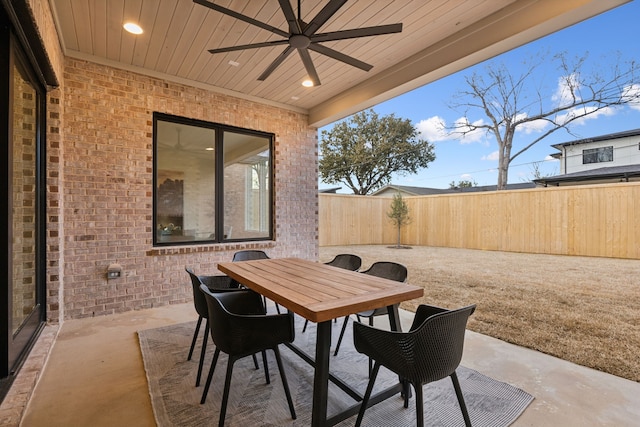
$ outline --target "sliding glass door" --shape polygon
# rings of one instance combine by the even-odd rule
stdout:
[[[1,283],[0,310],[2,314],[2,330],[0,378],[9,377],[19,367],[44,321],[44,307],[43,244],[44,240],[42,166],[43,145],[42,130],[44,90],[32,73],[30,65],[8,26],[2,25],[0,56],[1,103],[0,114],[0,147],[2,151],[0,173],[0,222],[5,223],[0,229],[0,261]]]

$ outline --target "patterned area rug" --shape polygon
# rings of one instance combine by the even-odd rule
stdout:
[[[220,355],[205,405],[199,404],[214,348],[209,339],[201,386],[196,388],[195,383],[200,347],[198,342],[191,361],[186,360],[196,321],[138,332],[153,407],[158,427],[217,425],[227,357]],[[281,346],[281,352],[298,419],[291,419],[276,362],[272,352],[267,352],[271,383],[267,386],[260,356],[260,369],[256,371],[250,356],[235,363],[225,426],[310,426],[313,369],[285,346]],[[523,412],[533,399],[531,395],[508,384],[491,379],[473,370],[460,366],[457,372],[473,426],[509,426]],[[451,380],[446,378],[424,386],[425,423],[430,426],[463,426],[464,422],[457,401]],[[368,359],[353,349],[351,333],[353,329],[349,326],[338,356],[330,355],[331,371],[364,394],[368,380]],[[364,426],[415,426],[415,400],[411,400],[409,409],[403,408],[403,401],[399,395],[367,409],[363,422]],[[304,321],[296,317],[296,344],[312,355],[315,342],[315,325],[310,323],[305,333],[300,332]],[[331,383],[329,401],[329,415],[351,405],[355,402]],[[377,390],[397,382],[397,376],[381,367],[376,386]],[[337,342],[341,321],[333,325],[333,343]],[[338,425],[353,426],[357,417],[353,416]]]

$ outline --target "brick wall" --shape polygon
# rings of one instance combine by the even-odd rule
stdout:
[[[63,232],[64,217],[62,208],[61,183],[64,175],[61,160],[63,155],[62,146],[62,123],[63,91],[61,87],[51,91],[47,95],[47,115],[46,156],[47,160],[46,169],[46,207],[47,211],[46,232],[46,309],[47,321],[56,322],[64,318],[64,306],[60,298],[63,293],[62,267],[64,263],[64,249]]]
[[[63,81],[64,57],[57,34],[49,2],[38,0],[27,0],[33,17],[38,28],[41,42],[46,49],[47,57],[60,83],[60,88],[51,88],[47,95],[47,116],[46,147],[47,165],[46,188],[47,194],[46,207],[47,211],[46,274],[47,287],[46,292],[46,304],[47,320],[55,322],[62,318],[63,308],[60,304],[59,297],[63,285],[61,267],[63,263],[63,249],[62,231],[60,226],[63,218],[62,207],[62,200],[59,196],[61,179],[63,172],[60,167],[62,152],[61,140],[62,118]]]
[[[307,115],[77,59],[65,58],[62,98],[50,97],[50,115],[55,99],[62,99],[61,165],[60,186],[62,211],[59,220],[59,230],[64,240],[60,260],[64,259],[63,277],[56,289],[62,292],[60,318],[78,318],[191,301],[191,286],[183,267],[188,266],[203,274],[216,272],[216,262],[230,260],[236,249],[263,248],[271,257],[292,256],[313,259],[318,258],[317,221],[317,130],[307,125]],[[274,133],[275,137],[275,237],[273,242],[258,242],[250,244],[228,244],[152,249],[152,115],[154,111]],[[123,266],[123,278],[106,280],[106,268],[112,262]],[[55,315],[56,286],[49,286],[50,319]],[[57,196],[50,187],[49,200],[50,205]],[[55,171],[54,159],[49,155],[49,162]]]

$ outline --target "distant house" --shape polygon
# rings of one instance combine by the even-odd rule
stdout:
[[[332,194],[336,194],[337,192],[338,191],[342,189],[342,187],[331,187],[333,188],[329,188],[319,189],[318,191],[319,193]]]
[[[635,181],[640,180],[640,128],[621,132],[609,134],[551,145],[559,151],[551,155],[560,161],[560,175],[542,178],[533,181],[540,186],[551,186],[608,183]]]
[[[408,196],[432,195],[441,194],[464,193],[478,192],[497,191],[497,185],[466,187],[441,189],[425,187],[420,187],[393,185],[386,185],[370,195],[377,196],[392,197],[396,194],[400,193],[403,197]],[[506,190],[517,190],[521,189],[534,188],[535,184],[531,182],[522,183],[508,184]]]
[[[584,184],[595,184],[625,182],[640,181],[640,164],[634,165],[605,167],[581,172],[577,172],[538,179],[534,180],[537,185],[546,187],[551,186],[577,185]]]
[[[403,186],[390,184],[383,187],[376,191],[371,194],[372,196],[393,197],[399,193],[404,197],[409,196],[429,195],[436,194],[441,194],[447,190],[433,188],[423,187]]]

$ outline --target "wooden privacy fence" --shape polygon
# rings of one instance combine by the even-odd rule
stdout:
[[[433,246],[534,253],[640,259],[640,183],[619,183],[520,190],[404,197],[413,221],[402,229],[402,245]],[[367,244],[396,244],[397,233],[387,216],[392,199],[385,197],[319,194],[319,246]]]

